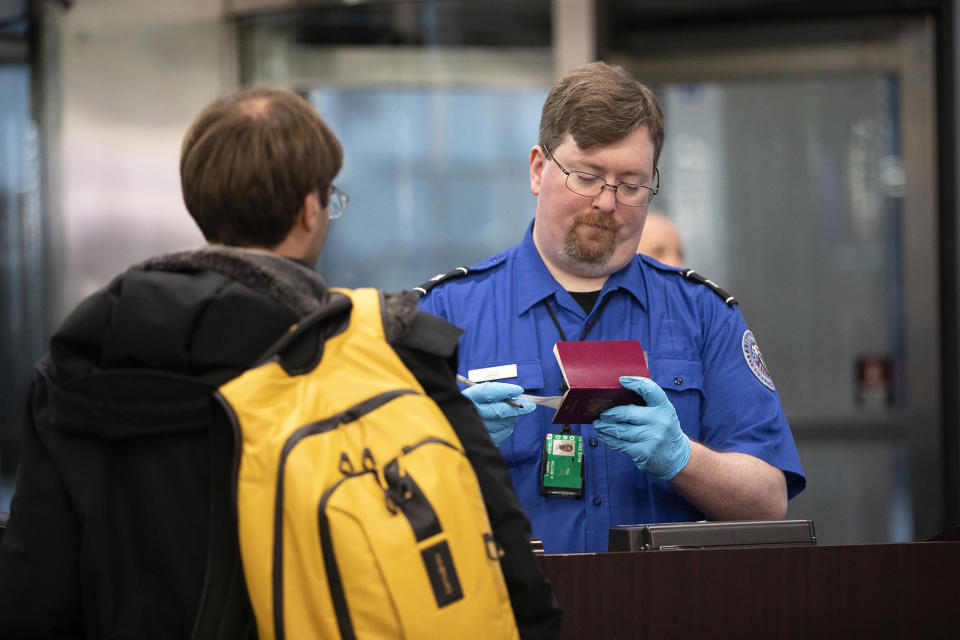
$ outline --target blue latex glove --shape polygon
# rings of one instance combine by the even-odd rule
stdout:
[[[639,469],[661,480],[670,480],[688,463],[690,456],[690,441],[681,429],[675,410],[662,389],[650,379],[641,377],[623,376],[618,379],[623,387],[634,391],[644,398],[647,406],[626,405],[614,407],[603,412],[593,424],[599,439],[609,447],[628,455]]]
[[[523,406],[519,407],[512,406],[503,401],[510,398],[514,398],[523,393],[524,389],[518,385],[496,382],[486,382],[465,388],[462,393],[473,402],[494,443],[498,446],[512,434],[515,422],[518,416],[528,414],[534,411],[536,405],[529,401],[516,399]]]

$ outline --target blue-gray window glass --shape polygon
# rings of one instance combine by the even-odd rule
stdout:
[[[714,280],[736,296],[769,366],[791,425],[809,481],[807,489],[790,503],[790,516],[815,518],[819,539],[829,544],[912,540],[912,511],[907,459],[908,424],[877,422],[905,403],[902,375],[905,366],[901,220],[905,174],[901,155],[900,86],[896,76],[878,72],[852,72],[781,78],[658,86],[669,130],[661,160],[662,188],[654,204],[674,218],[686,244],[686,264]],[[843,436],[842,426],[859,426],[869,436]],[[865,374],[866,363],[881,365],[875,381]]]
[[[36,132],[30,117],[30,76],[27,64],[0,65],[0,257],[0,375],[0,474],[0,511],[6,511],[19,456],[19,424],[32,366],[43,350],[43,310],[42,229],[38,198],[39,191],[38,148]]]
[[[349,209],[344,217],[333,222],[318,268],[330,284],[353,287],[374,286],[390,290],[415,287],[437,273],[473,263],[517,243],[534,214],[535,200],[529,189],[528,155],[537,138],[540,112],[548,87],[526,89],[452,88],[327,88],[312,91],[307,95],[341,141],[345,150],[345,165],[334,183],[350,195]]]
[[[653,206],[664,208],[676,221],[687,246],[687,263],[736,295],[779,386],[784,408],[792,421],[851,415],[870,409],[881,410],[902,400],[896,377],[903,355],[899,229],[904,176],[900,154],[900,125],[897,115],[899,87],[895,77],[881,73],[846,73],[819,77],[659,86],[669,131],[661,160],[662,188]],[[857,386],[857,362],[874,356],[889,365],[890,389],[885,401],[866,402]]]

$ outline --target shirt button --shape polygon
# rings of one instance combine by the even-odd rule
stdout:
[[[589,443],[591,447],[595,447],[598,446],[598,439],[594,437],[589,439]]]
[[[593,502],[594,505],[598,506],[602,504],[602,501],[600,497],[594,497]]]
[[[675,377],[673,381],[675,385],[679,386],[683,384],[683,378],[678,376],[679,377]]]

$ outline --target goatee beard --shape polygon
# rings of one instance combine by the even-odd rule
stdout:
[[[620,225],[608,217],[595,214],[585,214],[575,219],[573,226],[565,238],[562,253],[563,257],[576,263],[602,266],[606,264],[612,256],[616,245],[616,240]],[[600,226],[603,230],[589,228],[593,225]]]

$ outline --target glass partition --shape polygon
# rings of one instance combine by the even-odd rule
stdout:
[[[540,109],[553,80],[548,2],[540,1],[518,5],[497,1],[485,7],[460,3],[415,3],[393,6],[358,6],[240,18],[240,67],[243,84],[288,87],[308,97],[345,146],[344,166],[335,183],[351,197],[347,216],[334,222],[317,268],[332,284],[351,287],[372,286],[390,290],[416,287],[437,273],[473,263],[517,243],[534,214],[535,200],[529,191],[528,154],[537,139]]]
[[[736,295],[777,381],[785,409],[794,423],[891,409],[904,399],[898,379],[903,355],[899,230],[904,177],[899,149],[898,86],[895,75],[876,72],[839,74],[810,77],[659,86],[669,130],[661,164],[662,189],[656,203],[676,220],[686,244],[688,264]],[[862,368],[874,363],[881,368],[873,378]]]
[[[913,540],[914,531],[906,408],[902,211],[905,188],[898,74],[881,71],[849,71],[660,84],[656,89],[661,99],[668,129],[660,166],[662,187],[655,204],[676,222],[685,243],[687,264],[735,295],[772,372],[809,478],[807,490],[790,503],[790,517],[814,518],[822,544]]]
[[[39,162],[36,130],[30,115],[30,72],[27,64],[0,65],[0,142],[0,282],[0,366],[0,465],[0,511],[7,511],[19,454],[19,424],[33,364],[43,351],[44,302],[42,222],[39,201]]]
[[[529,190],[527,156],[536,139],[540,110],[547,88],[510,89],[418,87],[406,88],[326,88],[311,90],[308,96],[339,137],[345,148],[345,165],[336,183],[352,198],[346,217],[334,221],[318,269],[331,283],[343,286],[375,286],[386,289],[412,288],[437,273],[474,263],[517,242],[534,213],[535,201]]]

